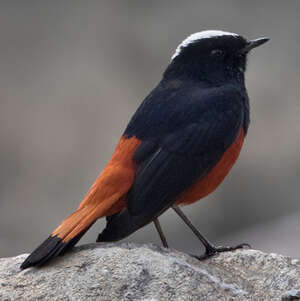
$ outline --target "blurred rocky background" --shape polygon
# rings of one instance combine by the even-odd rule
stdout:
[[[249,60],[247,84],[251,102],[251,124],[248,136],[237,165],[233,169],[229,176],[213,195],[185,209],[186,214],[192,219],[197,227],[213,241],[219,244],[251,243],[255,248],[300,258],[300,202],[299,198],[300,162],[300,68],[299,1],[222,1],[133,1],[63,1],[1,0],[0,6],[0,256],[10,256],[29,251],[47,237],[63,218],[74,210],[110,157],[119,138],[131,115],[142,100],[158,82],[176,46],[189,34],[206,29],[219,29],[236,32],[250,38],[268,36],[272,41],[253,52]],[[160,219],[171,246],[180,250],[196,253],[202,252],[200,244],[171,210]],[[135,242],[160,242],[152,224],[126,239]],[[94,242],[105,223],[99,220],[79,243]]]

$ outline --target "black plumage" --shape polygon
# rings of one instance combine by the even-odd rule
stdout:
[[[247,54],[251,49],[267,42],[266,38],[249,41],[239,35],[220,31],[204,31],[190,36],[179,45],[159,84],[144,100],[131,119],[109,164],[96,181],[76,211],[64,220],[40,246],[30,254],[21,266],[22,270],[31,266],[42,266],[58,255],[62,255],[73,247],[98,218],[106,216],[107,224],[105,229],[98,237],[97,241],[116,241],[126,237],[138,229],[154,220],[175,203],[180,196],[204,179],[210,179],[211,172],[232,148],[238,140],[238,149],[234,150],[234,155],[228,158],[227,166],[221,165],[222,175],[216,180],[212,177],[212,188],[207,189],[207,195],[220,184],[236,160],[249,126],[249,106],[247,93],[244,82]],[[210,255],[235,248],[216,248],[198,233],[198,237],[206,247],[206,254]],[[202,197],[198,192],[190,198],[192,202]],[[185,220],[179,208],[174,209]],[[122,184],[123,190],[119,191]]]
[[[240,36],[221,36],[197,41],[183,48],[179,55],[172,61],[165,72],[162,80],[142,103],[130,121],[124,133],[125,137],[135,136],[142,141],[133,158],[138,164],[135,180],[127,196],[127,207],[107,223],[107,228],[98,236],[98,241],[110,241],[122,239],[151,221],[172,205],[178,196],[197,181],[207,175],[220,159],[226,150],[235,140],[240,129],[247,133],[249,122],[249,108],[248,97],[244,82],[244,73],[246,66],[246,54],[243,50],[248,42]]]

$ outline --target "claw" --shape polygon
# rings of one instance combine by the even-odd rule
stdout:
[[[204,260],[209,258],[219,253],[230,251],[233,251],[238,249],[242,249],[246,247],[251,249],[251,245],[247,243],[243,243],[233,247],[223,246],[212,246],[206,249],[205,253],[204,254],[199,256],[197,255],[193,255],[191,256],[199,260]]]
[[[250,244],[248,243],[242,243],[238,245],[234,248],[234,250],[242,248],[246,248],[244,247],[251,249],[252,248]]]

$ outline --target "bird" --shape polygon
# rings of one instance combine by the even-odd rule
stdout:
[[[52,232],[50,236],[27,257],[20,268],[25,269],[29,267],[44,265],[59,255],[63,255],[72,248],[99,218],[106,218],[106,225],[103,231],[98,235],[97,242],[113,242],[121,240],[149,223],[153,222],[165,247],[169,247],[158,218],[171,207],[199,239],[205,247],[204,255],[194,256],[199,259],[205,259],[218,253],[245,247],[247,243],[231,247],[216,246],[203,236],[182,211],[181,206],[191,204],[203,198],[214,191],[226,177],[239,156],[249,125],[249,99],[245,83],[245,74],[248,55],[251,50],[267,42],[269,38],[261,38],[249,40],[238,34],[219,30],[205,30],[190,35],[178,45],[159,83],[142,102],[130,120],[117,145],[111,158],[75,211],[71,214]]]

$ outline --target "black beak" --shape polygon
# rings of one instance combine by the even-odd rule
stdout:
[[[249,40],[246,45],[243,49],[243,51],[247,53],[248,52],[254,48],[255,48],[269,41],[270,39],[265,37],[264,38],[260,38],[253,40]]]

